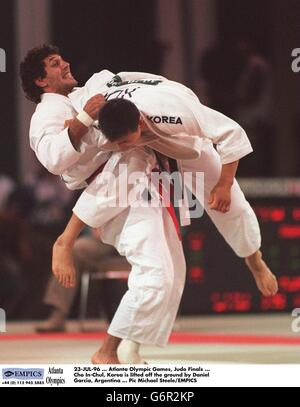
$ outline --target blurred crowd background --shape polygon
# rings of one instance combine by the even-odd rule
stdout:
[[[42,43],[52,43],[59,46],[62,54],[71,64],[73,74],[81,85],[95,72],[106,68],[116,73],[120,71],[142,71],[160,74],[191,87],[203,103],[230,116],[245,128],[256,152],[241,161],[238,177],[300,177],[299,147],[300,109],[300,75],[291,70],[292,50],[300,46],[300,0],[83,0],[2,0],[0,6],[0,47],[6,51],[6,73],[0,73],[0,281],[0,307],[4,308],[10,318],[39,318],[43,316],[42,298],[50,273],[52,243],[62,229],[70,215],[77,194],[68,191],[58,177],[51,175],[39,165],[29,147],[28,134],[30,118],[35,106],[26,100],[21,90],[18,74],[19,63],[29,49]]]

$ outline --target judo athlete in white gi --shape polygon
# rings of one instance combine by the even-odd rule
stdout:
[[[180,156],[179,152],[192,144],[199,149],[199,145],[191,135],[203,140],[202,147],[203,170],[213,157],[214,165],[210,165],[211,176],[209,185],[205,185],[205,206],[215,224],[238,255],[247,258],[248,265],[253,273],[259,288],[266,295],[274,294],[277,289],[276,280],[263,262],[259,251],[260,241],[259,231],[255,217],[245,200],[235,181],[233,181],[236,165],[225,167],[251,151],[248,139],[236,124],[224,116],[203,107],[205,120],[201,124],[201,113],[198,108],[190,110],[196,115],[195,121],[190,120],[188,127],[183,120],[184,116],[182,109],[188,110],[187,119],[191,112],[185,106],[173,111],[174,106],[167,105],[165,110],[151,112],[156,97],[159,109],[163,106],[158,95],[155,95],[151,105],[143,109],[135,102],[142,114],[143,122],[138,123],[137,131],[122,135],[117,143],[130,145],[133,140],[141,145],[147,143],[153,148],[175,158],[180,159],[183,170],[201,171],[199,160],[188,161],[184,159],[192,157]],[[122,301],[109,330],[112,340],[108,347],[99,351],[94,361],[99,363],[111,362],[110,356],[118,344],[120,338],[128,338],[140,343],[155,343],[159,345],[165,345],[174,321],[174,312],[168,309],[181,294],[183,288],[184,272],[176,279],[174,274],[156,273],[162,268],[174,270],[174,259],[170,258],[170,244],[162,245],[157,233],[163,237],[162,222],[161,214],[153,213],[155,231],[150,219],[145,229],[145,212],[136,212],[131,222],[127,216],[133,208],[128,208],[121,213],[125,218],[115,217],[105,220],[111,224],[105,241],[110,242],[113,226],[117,229],[121,221],[132,234],[124,234],[125,240],[120,238],[117,243],[120,252],[128,255],[132,254],[133,247],[127,247],[131,240],[137,249],[143,240],[138,233],[145,231],[150,234],[154,232],[159,245],[141,246],[143,250],[132,255],[133,271],[129,283],[129,290]],[[62,85],[63,90],[55,88],[50,75],[37,79],[37,86],[44,88],[45,94],[41,106],[45,100],[49,102],[52,98],[52,110],[56,105],[57,95],[64,106],[64,114],[58,113],[60,132],[56,132],[49,122],[47,129],[41,133],[33,131],[39,118],[45,120],[49,113],[49,105],[39,117],[43,106],[32,121],[32,145],[41,161],[51,167],[52,172],[60,173],[72,167],[73,173],[64,175],[64,179],[72,185],[74,174],[78,176],[78,169],[84,148],[92,150],[95,146],[92,142],[84,144],[84,135],[88,126],[82,125],[81,121],[92,123],[87,116],[80,116],[72,120],[67,129],[62,130],[62,122],[73,117],[84,105],[84,110],[91,119],[97,118],[88,104],[101,100],[98,94],[94,100],[88,97],[90,90],[89,86],[95,79],[95,75],[82,91],[73,92],[70,96],[73,107],[66,96],[73,89],[70,82],[68,86],[68,93]],[[123,83],[124,79],[104,70],[96,80],[96,90],[106,94],[107,100],[116,96],[132,98],[132,95],[142,88],[156,89],[164,84],[174,88],[175,84],[160,77],[152,78],[144,74],[140,74],[134,83]],[[94,193],[90,193],[94,187],[92,183],[81,197],[74,209],[74,213],[91,226],[101,227],[101,233],[105,240],[106,224],[102,215],[99,216],[99,207],[92,205]],[[59,75],[53,75],[60,83],[72,79],[69,67],[56,53],[45,59],[45,64],[55,61],[58,67]],[[229,187],[229,197],[220,203],[218,196],[228,194],[228,187],[224,187],[218,182],[229,175],[234,185]],[[223,167],[221,172],[221,163],[217,153],[213,154],[212,141],[223,147]],[[153,253],[158,253],[160,248],[163,248],[164,258],[164,267],[153,262]],[[195,94],[178,84],[181,96],[196,102]],[[240,242],[231,232],[236,221],[235,234],[242,225],[243,229]],[[58,276],[65,285],[71,284],[71,277],[64,278],[64,272],[57,271]],[[153,300],[162,290],[167,301],[159,304]],[[54,135],[63,134],[65,140],[56,138],[58,149],[53,148]],[[69,160],[69,165],[59,168],[60,158],[62,163]],[[170,92],[168,102],[172,101],[174,91]],[[147,134],[140,137],[142,126]],[[170,218],[166,215],[163,222],[171,222]],[[166,292],[161,285],[162,280],[166,283]],[[113,146],[106,143],[106,149],[111,150]],[[85,201],[89,203],[87,213],[81,209],[87,208]],[[165,324],[159,318],[166,315]],[[104,162],[100,159],[94,169]],[[172,231],[173,225],[169,224],[167,230]],[[174,279],[179,281],[175,290]],[[74,150],[74,145],[78,149],[83,148],[80,152]],[[231,208],[230,207],[230,188],[232,197]],[[112,239],[116,245],[116,233]],[[172,125],[181,125],[179,130]],[[69,147],[64,150],[63,142]],[[216,211],[224,212],[215,216]],[[84,183],[85,176],[79,180]],[[104,81],[98,81],[101,75]],[[147,260],[147,253],[152,254]],[[174,228],[172,240],[174,244]],[[184,262],[182,262],[182,270],[184,270]],[[85,177],[90,175],[87,170]],[[222,227],[222,220],[226,227]],[[207,200],[210,195],[210,204]],[[149,267],[153,272],[148,272]],[[87,96],[85,105],[83,102]],[[177,252],[172,250],[172,254]]]
[[[179,84],[163,79],[152,80],[143,75],[138,80],[123,83],[117,75],[110,81],[103,84],[103,76],[106,82],[109,72],[105,71],[95,75],[81,90],[70,95],[74,105],[79,109],[78,102],[84,104],[85,98],[89,98],[93,92],[101,91],[109,101],[99,112],[99,126],[113,144],[102,148],[114,149],[116,143],[120,149],[126,149],[136,145],[147,145],[178,160],[184,171],[191,171],[195,177],[197,171],[204,171],[205,177],[204,207],[219,230],[238,256],[246,258],[246,262],[255,277],[258,287],[264,295],[274,295],[277,290],[277,281],[262,259],[260,249],[260,232],[256,217],[234,178],[238,160],[253,150],[244,131],[234,122],[221,114],[203,106],[190,90]],[[92,227],[101,227],[101,209],[97,197],[97,184],[88,187],[80,197],[73,211],[79,218]],[[121,304],[109,329],[112,336],[121,337],[132,335],[128,318],[125,332],[120,327],[130,313],[130,309],[135,302],[130,295],[130,290],[133,294],[138,281],[136,278],[135,284],[129,287],[128,295]],[[201,156],[191,161],[178,156],[192,143],[196,147],[195,135],[201,142]],[[131,116],[132,111],[125,98],[134,101],[133,110],[139,105],[135,126],[126,119]],[[142,343],[148,343],[142,333],[133,340]],[[143,319],[143,304],[135,316]],[[213,141],[218,145],[219,155],[213,148]],[[89,87],[93,81],[95,88]],[[127,313],[121,313],[125,308]]]
[[[182,246],[174,229],[174,225],[165,208],[150,208],[146,213],[140,214],[140,208],[110,208],[106,206],[101,217],[101,235],[103,240],[112,244],[133,264],[129,285],[135,285],[135,294],[131,292],[126,296],[131,298],[130,315],[118,314],[120,323],[119,329],[124,331],[128,330],[127,322],[129,318],[132,334],[115,337],[109,335],[102,348],[93,359],[93,363],[141,362],[138,352],[139,337],[148,338],[141,342],[164,345],[169,337],[178,308],[185,280],[185,264]],[[91,98],[80,108],[80,114],[76,111],[67,95],[71,92],[77,83],[71,74],[69,65],[60,56],[56,48],[42,47],[30,52],[21,67],[21,74],[24,90],[31,100],[39,103],[31,121],[30,136],[31,145],[41,163],[52,173],[61,175],[71,190],[88,186],[86,180],[91,178],[97,169],[111,156],[110,152],[101,152],[98,147],[105,138],[92,127],[104,98],[99,94]],[[126,153],[113,155],[106,165],[113,171],[120,162],[130,163],[135,171],[139,170],[145,173],[155,165],[155,158],[150,148],[138,148]],[[63,251],[68,254],[58,264],[58,271],[72,267],[71,250],[74,241],[67,239],[67,232],[62,236],[54,247],[54,254]],[[143,312],[142,318],[134,322],[134,308]],[[117,355],[116,351],[122,337],[131,339],[123,341]],[[189,148],[193,158],[197,156],[193,148]],[[161,322],[159,327],[154,326],[153,319]],[[66,286],[70,286],[68,282],[60,280]],[[67,120],[69,125],[64,128]],[[54,272],[56,267],[54,259]]]
[[[196,95],[185,86],[161,77],[154,78],[142,73],[131,73],[137,79],[126,82],[119,76],[105,70],[91,77],[84,87],[70,95],[74,105],[77,109],[96,93],[101,92],[109,102],[99,111],[99,126],[111,143],[103,144],[102,148],[113,149],[116,144],[122,149],[146,144],[152,148],[176,159],[184,172],[192,172],[194,179],[197,172],[204,172],[204,208],[222,235],[238,256],[246,259],[246,263],[254,275],[258,286],[264,295],[273,295],[277,290],[276,279],[264,263],[260,251],[261,239],[259,227],[256,217],[235,179],[239,159],[253,151],[245,131],[236,123],[222,114],[202,105]],[[80,197],[74,209],[75,213],[90,226],[100,226],[97,222],[97,200],[92,198],[88,188]],[[126,102],[122,107],[122,100],[131,100],[134,109],[138,108],[140,115],[134,126],[125,122],[131,111]],[[200,157],[186,160],[184,156],[185,150],[191,148],[201,152]],[[124,127],[136,129],[125,132],[119,131],[118,123],[122,121]],[[197,195],[197,190],[193,186],[193,192]],[[212,147],[215,143],[218,153]]]

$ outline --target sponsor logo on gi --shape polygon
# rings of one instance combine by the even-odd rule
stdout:
[[[4,49],[0,48],[0,72],[6,72],[6,53]]]
[[[157,85],[162,82],[162,80],[148,79],[142,79],[126,81],[122,81],[122,79],[119,75],[115,75],[106,85],[108,86],[106,87],[124,86],[125,85],[138,83],[139,84],[150,85],[154,86]]]
[[[292,317],[294,317],[291,324],[291,328],[294,333],[299,333],[300,331],[300,308],[295,308],[292,312]]]
[[[300,48],[296,48],[292,50],[291,56],[296,58],[292,61],[291,67],[293,72],[298,73],[300,70]]]
[[[6,332],[6,314],[4,310],[5,309],[0,308],[0,332]]]
[[[137,88],[130,88],[122,89],[118,89],[110,93],[106,93],[104,96],[107,101],[111,99],[119,98],[123,98],[128,99],[132,98],[132,94],[140,87],[135,87]]]
[[[42,380],[44,377],[44,369],[36,368],[3,368],[2,371],[2,379],[5,380],[17,379],[20,380]]]

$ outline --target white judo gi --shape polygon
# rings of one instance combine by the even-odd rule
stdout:
[[[106,192],[109,187],[105,181],[101,184],[101,178],[107,170],[118,177],[119,164],[127,164],[128,174],[138,171],[149,174],[156,163],[155,156],[149,148],[139,147],[126,152],[113,154],[104,167],[104,171],[87,189],[85,196],[95,197],[95,185],[98,197],[107,197],[97,204],[97,218],[92,222],[101,225],[100,233],[103,241],[116,247],[120,254],[125,255],[133,267],[128,282],[129,289],[123,298],[108,331],[112,335],[137,342],[164,346],[167,342],[177,313],[185,282],[185,261],[181,242],[178,238],[173,222],[166,209],[161,207],[145,208],[139,206],[117,207],[108,207],[108,201],[112,198]],[[49,171],[61,175],[71,189],[87,186],[85,180],[104,162],[108,159],[111,153],[99,151],[101,135],[92,129],[85,135],[79,151],[75,150],[70,142],[67,131],[64,127],[65,120],[72,118],[76,113],[69,98],[55,94],[44,94],[32,119],[30,135],[31,145],[40,161]],[[94,211],[89,209],[90,202],[83,199],[86,205],[81,207],[80,218],[85,221],[85,213],[91,216]],[[198,156],[193,149],[187,149],[194,156]]]
[[[150,79],[142,73],[139,79],[132,82],[123,83],[117,76],[107,82],[111,74],[107,71],[93,76],[87,86],[71,96],[74,105],[79,109],[89,97],[97,93],[102,93],[109,99],[116,97],[124,97],[136,104],[153,136],[142,137],[138,144],[147,143],[150,147],[177,159],[183,171],[192,172],[194,178],[197,172],[204,172],[204,200],[199,196],[208,214],[222,235],[238,256],[247,257],[259,249],[261,242],[259,226],[255,215],[235,180],[231,190],[231,210],[224,214],[210,209],[208,205],[209,194],[220,178],[222,164],[229,163],[238,160],[252,151],[250,143],[243,129],[235,122],[223,115],[202,105],[194,93],[184,86],[162,78]],[[129,289],[119,306],[108,332],[117,337],[127,338],[143,343],[149,343],[163,344],[163,340],[155,342],[145,327],[150,323],[150,327],[157,326],[152,330],[153,334],[161,327],[165,341],[171,331],[178,299],[182,290],[183,275],[174,251],[173,262],[175,273],[165,275],[174,278],[172,292],[175,297],[170,296],[169,305],[159,302],[159,313],[153,312],[155,306],[153,286],[150,292],[147,284],[157,283],[157,299],[169,298],[161,283],[164,279],[162,274],[156,280],[157,270],[149,271],[155,263],[151,257],[155,254],[166,254],[164,245],[151,246],[155,242],[148,239],[148,245],[144,246],[144,227],[145,211],[155,211],[154,208],[139,208],[139,214],[133,224],[127,223],[125,232],[116,244],[120,252],[127,255],[133,265],[137,258],[140,262],[133,270],[129,283]],[[88,224],[95,227],[101,227],[101,213],[103,209],[95,197],[96,184],[87,188],[78,201],[73,212]],[[141,260],[135,251],[131,257],[132,250],[131,241],[133,237],[135,248],[142,247]],[[202,152],[200,156],[192,159],[188,152],[189,148]],[[159,314],[163,308],[168,311],[169,319],[160,319]],[[101,147],[113,149],[113,145],[108,142]],[[109,225],[109,231],[114,230],[113,220]],[[118,229],[120,219],[115,217]],[[213,142],[217,146],[218,154],[213,147]],[[163,218],[170,223],[170,217]],[[172,230],[172,224],[166,230]],[[152,253],[149,258],[147,253]],[[160,233],[160,225],[157,231]],[[104,226],[102,233],[106,231]]]
[[[164,78],[142,74],[128,73],[116,76],[108,71],[102,71],[91,78],[84,87],[69,95],[70,108],[80,111],[88,99],[96,93],[104,93],[107,99],[124,96],[136,104],[153,135],[140,140],[139,145],[147,144],[154,149],[179,160],[183,171],[201,171],[205,172],[204,199],[204,206],[218,229],[238,256],[245,257],[255,252],[260,246],[260,233],[256,217],[236,182],[233,184],[231,208],[228,213],[222,214],[209,209],[207,203],[210,192],[220,177],[221,165],[235,161],[252,151],[248,138],[242,129],[234,122],[225,116],[202,105],[192,91],[182,85],[169,81]],[[76,215],[90,226],[100,228],[103,241],[114,245],[121,254],[125,255],[133,267],[128,284],[129,289],[122,300],[108,331],[112,335],[142,343],[164,345],[167,341],[175,319],[184,284],[185,268],[181,244],[177,237],[172,221],[165,208],[144,207],[106,208],[106,203],[96,191],[105,188],[99,177],[84,191],[73,210]],[[85,168],[85,151],[92,151],[96,143],[88,133],[82,143],[80,152],[75,151],[69,144],[65,153],[56,154],[51,148],[51,130],[41,138],[32,136],[32,145],[41,161],[47,162],[52,155],[57,158],[57,162],[69,160],[70,166],[65,166],[63,177],[70,187],[84,186],[84,178],[89,176],[107,157],[104,153],[114,150],[114,146],[99,136],[97,140],[98,146],[105,152],[90,153],[93,158],[90,170],[85,172],[85,177],[78,177],[82,160]],[[137,152],[133,149],[123,155],[113,155],[107,165],[114,159],[113,168],[117,168],[123,158],[128,164]],[[59,173],[59,164],[48,166],[52,172]],[[218,153],[213,149],[213,142],[217,145]],[[53,97],[45,95],[42,102]],[[62,135],[67,138],[66,129]],[[143,168],[143,159],[139,162]]]
[[[124,73],[120,75],[114,75],[108,71],[103,71],[91,77],[84,87],[70,95],[73,104],[78,110],[92,96],[98,93],[103,93],[108,101],[113,98],[125,98],[133,102],[139,109],[147,126],[153,135],[142,136],[137,145],[145,144],[173,158],[177,159],[183,172],[192,172],[194,181],[197,172],[204,172],[204,200],[193,186],[193,192],[203,205],[208,214],[219,231],[230,246],[239,257],[248,257],[259,249],[261,244],[260,231],[257,218],[235,179],[231,191],[231,206],[229,212],[224,214],[210,209],[208,204],[209,194],[220,178],[222,164],[232,163],[253,151],[245,131],[235,122],[224,115],[201,104],[198,98],[190,89],[185,86],[162,77],[139,73]],[[99,208],[96,199],[92,201],[88,188],[81,196],[74,209],[78,217],[84,217],[85,222],[94,227],[102,226],[97,221]],[[102,141],[102,149],[114,150],[114,144]],[[197,151],[195,159],[191,159],[193,150]],[[218,153],[213,148],[215,143]]]

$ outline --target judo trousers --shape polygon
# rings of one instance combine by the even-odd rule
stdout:
[[[210,193],[213,188],[217,183],[220,177],[222,167],[219,154],[214,149],[211,141],[208,140],[203,142],[203,148],[200,157],[194,160],[181,161],[182,168],[183,172],[193,172],[193,192],[201,203],[214,224],[238,257],[248,257],[259,249],[261,244],[261,237],[260,230],[256,215],[244,195],[235,178],[231,191],[231,205],[230,209],[227,213],[223,213],[210,209],[208,204]],[[204,172],[204,194],[200,196],[195,188],[195,182],[196,172]]]
[[[108,330],[108,334],[125,339],[129,339],[142,344],[148,344],[160,346],[165,346],[168,341],[178,310],[185,282],[186,267],[182,244],[178,237],[171,217],[165,207],[129,207],[121,214],[100,228],[101,239],[106,243],[114,245],[121,255],[126,256],[127,260],[132,266],[128,281],[128,289],[122,299]]]

